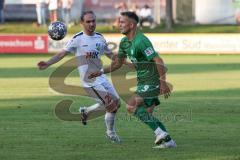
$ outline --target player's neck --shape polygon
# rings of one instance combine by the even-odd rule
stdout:
[[[94,32],[90,32],[85,30],[83,31],[84,33],[85,34],[89,36],[93,36],[94,34]]]
[[[137,32],[137,30],[135,29],[133,30],[131,30],[126,36],[129,38],[127,39],[131,41],[132,40],[133,40]]]

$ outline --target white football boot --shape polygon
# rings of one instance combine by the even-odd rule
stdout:
[[[117,136],[116,132],[112,132],[110,133],[106,133],[106,138],[107,138],[113,143],[120,144],[122,142],[118,135]]]
[[[168,135],[168,133],[167,132],[163,132],[160,134],[156,135],[156,139],[154,143],[157,145],[161,144],[165,139]]]
[[[154,147],[151,148],[155,149],[161,149],[172,148],[176,148],[177,146],[175,142],[171,139],[170,141],[162,143],[162,144],[154,146]]]

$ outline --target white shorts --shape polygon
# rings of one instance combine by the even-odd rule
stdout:
[[[93,98],[98,102],[96,103],[100,103],[106,106],[107,106],[113,101],[115,101],[119,99],[119,95],[117,93],[115,89],[109,81],[106,81],[104,82],[99,85],[91,87],[86,87],[84,88],[89,95],[89,96]]]

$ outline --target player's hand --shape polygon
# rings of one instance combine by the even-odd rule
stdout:
[[[167,99],[170,95],[171,91],[167,83],[165,82],[167,81],[160,81],[160,94],[163,94],[165,99]]]
[[[96,71],[98,72],[89,73],[91,74],[87,77],[90,79],[97,77],[103,74],[101,71]]]
[[[41,70],[45,70],[44,69],[48,68],[49,65],[44,61],[40,61],[37,65],[39,66],[37,67]]]

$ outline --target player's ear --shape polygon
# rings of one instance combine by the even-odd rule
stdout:
[[[83,24],[84,22],[84,17],[82,18],[80,18],[80,24]]]
[[[133,29],[135,25],[132,21],[130,24],[131,29]]]

